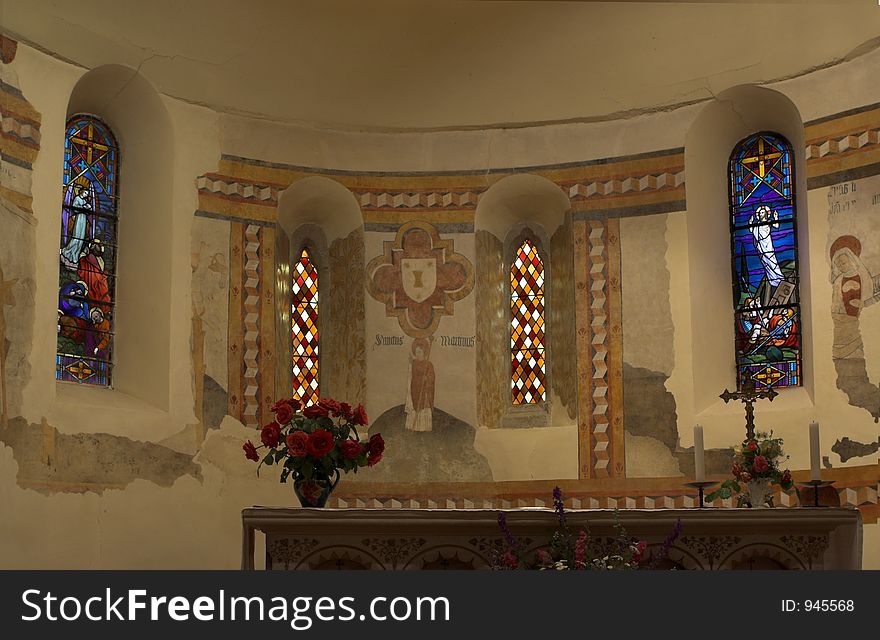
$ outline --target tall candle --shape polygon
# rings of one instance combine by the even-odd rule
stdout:
[[[694,447],[695,481],[702,483],[705,479],[704,450],[703,427],[699,425],[695,425],[694,430]]]
[[[811,480],[821,480],[820,467],[819,429],[819,423],[814,421],[810,423],[810,443],[811,465]]]

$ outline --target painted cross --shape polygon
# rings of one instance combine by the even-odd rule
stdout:
[[[414,221],[401,225],[394,240],[384,242],[384,252],[370,261],[367,267],[368,290],[372,297],[385,304],[387,317],[396,317],[402,330],[411,337],[428,337],[436,331],[441,316],[453,314],[455,302],[467,296],[473,288],[474,280],[472,264],[466,257],[455,252],[453,240],[443,240],[434,226],[426,222]]]
[[[732,392],[726,389],[719,397],[727,403],[731,400],[740,400],[745,406],[747,440],[753,440],[755,435],[754,414],[754,403],[760,399],[767,399],[771,401],[778,395],[777,391],[771,387],[759,391],[756,387],[755,383],[751,376],[747,376],[743,382],[741,390],[737,392]]]

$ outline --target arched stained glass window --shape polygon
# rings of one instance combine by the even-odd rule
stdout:
[[[292,317],[292,351],[293,397],[297,399],[305,406],[318,401],[318,274],[307,248],[303,248],[299,259],[293,266],[291,319]]]
[[[112,380],[115,290],[117,255],[117,225],[119,151],[115,137],[106,124],[91,116],[77,115],[68,120],[65,137],[61,228],[56,367],[56,379],[65,381],[109,387]]]
[[[545,376],[544,268],[537,248],[532,241],[526,238],[517,250],[510,271],[511,309],[511,356],[512,374],[511,378],[512,400],[513,405],[542,404],[546,399]]]
[[[776,133],[761,132],[744,139],[734,148],[729,165],[730,226],[736,341],[737,379],[739,387],[750,376],[758,388],[798,386],[802,384],[799,290],[796,211],[791,144]]]

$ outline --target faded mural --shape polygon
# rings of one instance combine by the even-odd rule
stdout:
[[[880,352],[876,352],[877,344],[866,345],[867,338],[875,336],[880,328],[880,307],[873,306],[880,300],[880,211],[880,180],[876,177],[844,182],[828,187],[829,248],[828,255],[833,295],[831,302],[831,312],[833,323],[833,359],[837,377],[837,387],[846,394],[849,403],[868,412],[876,423],[880,418]]]
[[[489,463],[474,449],[475,427],[453,415],[457,407],[438,407],[436,391],[439,386],[449,386],[453,372],[445,365],[436,370],[433,354],[437,344],[449,345],[455,338],[436,335],[442,318],[456,316],[457,303],[468,297],[474,286],[473,262],[455,250],[455,239],[444,239],[435,226],[427,222],[415,221],[401,225],[392,240],[382,240],[383,252],[366,264],[367,290],[372,298],[383,305],[385,318],[394,319],[403,336],[392,338],[380,337],[377,341],[405,350],[403,366],[390,369],[400,372],[385,383],[401,389],[400,404],[388,409],[375,419],[371,427],[371,433],[381,432],[387,443],[386,456],[388,464],[371,470],[363,479],[370,481],[418,482],[431,481],[491,481]]]

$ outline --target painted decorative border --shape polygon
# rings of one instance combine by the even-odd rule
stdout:
[[[880,102],[811,121],[805,124],[807,172],[808,189],[819,188],[843,181],[856,179],[880,173]]]
[[[27,214],[32,214],[32,168],[40,149],[41,135],[41,116],[26,99],[20,90],[12,84],[12,80],[4,75],[5,79],[0,79],[0,164],[2,168],[0,175],[0,197],[13,204]],[[14,58],[18,43],[0,34],[0,64],[9,64]]]
[[[592,477],[592,455],[591,451],[592,429],[590,417],[592,413],[592,395],[590,385],[592,374],[592,366],[587,364],[590,360],[591,345],[590,312],[588,306],[582,302],[588,296],[590,282],[587,269],[577,268],[575,272],[575,305],[578,405],[578,477],[583,479]],[[588,234],[586,221],[573,221],[574,249],[574,265],[588,265]]]
[[[545,481],[516,481],[487,483],[434,483],[423,485],[342,481],[328,503],[330,507],[375,508],[428,508],[435,509],[470,508],[507,509],[527,507],[552,507],[552,488],[557,485],[563,490],[566,506],[570,508],[613,509],[647,508],[652,509],[697,508],[697,495],[682,485],[685,478],[668,478],[630,478]],[[841,479],[835,483],[841,506],[859,508],[865,523],[876,523],[880,517],[880,464],[835,469],[835,476]],[[777,491],[774,502],[780,509],[798,506],[797,498]],[[712,503],[712,507],[729,508],[735,507],[734,500],[719,500]],[[793,474],[797,480],[808,478],[808,471],[798,471]]]

